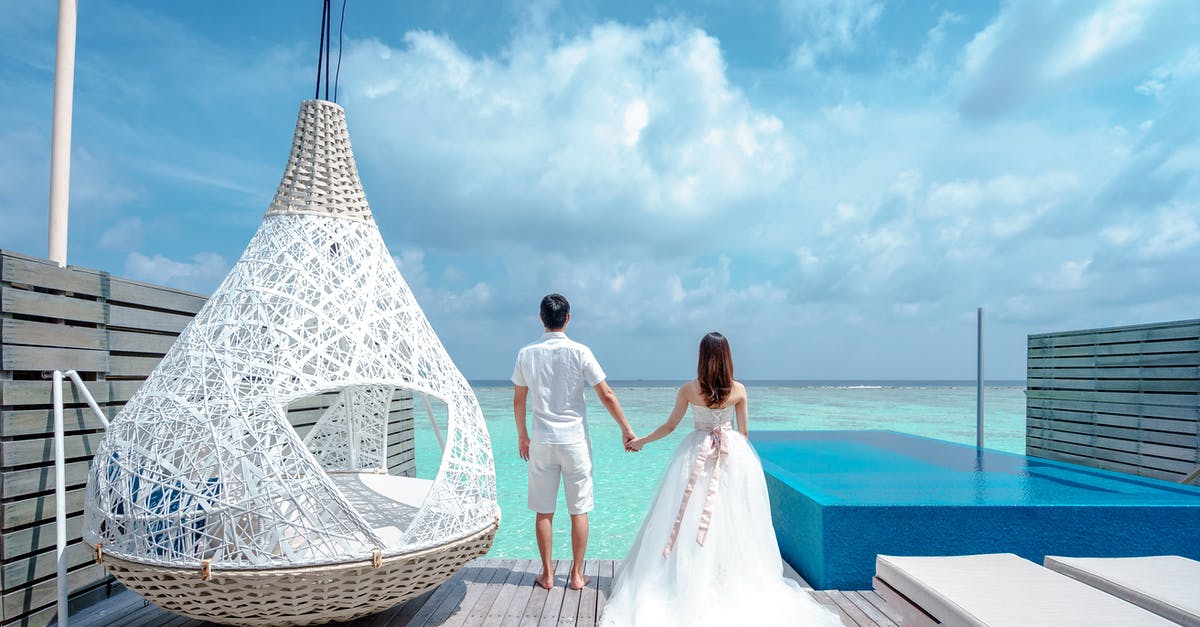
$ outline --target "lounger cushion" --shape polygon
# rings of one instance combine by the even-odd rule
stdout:
[[[1079,625],[1124,627],[1173,624],[1159,616],[1013,554],[987,554],[949,557],[901,557],[878,555],[875,575],[944,624],[1000,627],[1009,626],[1056,626]]]
[[[330,477],[339,490],[372,527],[375,532],[386,544],[383,550],[399,546],[404,532],[412,522],[424,501],[433,482],[429,480],[373,473],[331,473]]]
[[[1181,624],[1191,627],[1200,627],[1200,562],[1179,556],[1161,556],[1118,558],[1079,558],[1046,556],[1045,566]]]

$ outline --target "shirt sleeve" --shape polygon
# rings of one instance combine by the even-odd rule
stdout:
[[[589,386],[595,386],[606,379],[606,375],[600,366],[590,349],[585,349],[582,354],[583,360],[582,366],[585,380]]]
[[[518,353],[517,359],[511,379],[514,385],[524,387],[528,387],[528,383],[522,368],[522,359],[523,353]]]

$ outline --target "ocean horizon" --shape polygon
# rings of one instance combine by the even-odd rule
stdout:
[[[745,385],[752,387],[775,387],[826,388],[830,389],[876,387],[916,388],[937,387],[955,388],[976,386],[976,379],[738,379]],[[607,379],[611,387],[678,387],[690,379]],[[469,384],[473,387],[512,387],[510,379],[468,379]],[[985,379],[984,387],[1024,387],[1027,382],[1023,379]]]

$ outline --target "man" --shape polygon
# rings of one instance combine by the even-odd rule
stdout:
[[[543,569],[536,583],[549,590],[555,585],[551,561],[553,521],[560,479],[564,485],[568,512],[570,516],[573,561],[567,584],[573,589],[582,589],[589,581],[582,571],[588,535],[588,514],[593,508],[592,455],[587,426],[584,385],[593,387],[601,402],[619,426],[626,445],[635,438],[616,396],[605,380],[605,375],[589,348],[568,338],[565,329],[570,320],[570,305],[561,294],[550,294],[542,299],[540,313],[545,332],[540,340],[520,349],[512,378],[514,385],[514,412],[519,439],[519,454],[528,464],[528,507],[536,513],[535,532]],[[527,403],[532,403],[532,433],[526,428]]]

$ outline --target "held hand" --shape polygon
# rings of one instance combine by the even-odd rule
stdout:
[[[640,438],[635,438],[631,440],[626,442],[626,450],[629,452],[640,452],[645,444],[644,440]]]
[[[519,454],[522,460],[528,462],[530,455],[530,439],[526,436],[519,436],[518,446],[519,448]]]
[[[627,431],[623,433],[623,444],[627,452],[631,451],[629,444],[633,441],[637,439],[635,434],[631,431]]]

